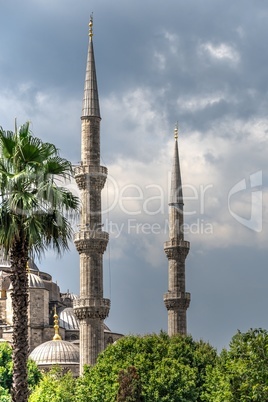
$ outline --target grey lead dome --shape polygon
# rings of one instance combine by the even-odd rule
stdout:
[[[29,273],[28,276],[28,284],[29,288],[45,288],[44,281],[38,275],[31,273]],[[12,284],[10,284],[9,289],[10,291],[13,287]]]
[[[51,340],[40,345],[34,349],[31,353],[29,357],[30,358],[35,361],[38,366],[57,365],[63,366],[70,365],[79,364],[79,350],[77,346],[67,341],[59,340],[55,341]]]
[[[59,310],[59,325],[66,330],[79,330],[79,323],[77,318],[75,315],[74,310],[72,307],[68,307]]]

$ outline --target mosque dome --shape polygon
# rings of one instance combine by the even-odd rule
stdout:
[[[29,288],[45,288],[45,286],[43,280],[37,275],[31,272],[28,275],[28,284]],[[9,287],[9,291],[10,290],[13,288],[12,283],[11,283]]]
[[[8,272],[10,272],[11,265],[10,264],[9,258],[5,256],[5,254],[3,248],[0,248],[0,269],[2,269]],[[30,258],[27,263],[28,266],[31,271],[34,271],[38,272],[39,270],[39,269],[33,260]]]
[[[76,294],[72,293],[71,294],[68,290],[67,293],[62,293],[61,296],[62,300],[65,300],[66,298],[71,300],[75,300],[79,298],[78,297]]]
[[[29,273],[28,276],[28,284],[29,288],[45,288],[45,286],[43,281],[38,275],[31,273]]]
[[[35,362],[40,369],[49,370],[53,365],[57,365],[65,369],[71,370],[74,376],[77,376],[79,371],[79,348],[75,345],[67,341],[62,340],[59,334],[59,318],[56,312],[56,308],[55,306],[54,320],[54,324],[55,334],[52,340],[44,343],[36,347],[31,353],[29,357],[30,358],[35,361]]]
[[[77,318],[72,307],[67,307],[59,310],[59,325],[66,330],[79,330],[79,323]]]
[[[62,302],[66,305],[65,306],[69,307],[73,307],[73,304],[74,300],[78,299],[78,296],[73,293],[70,293],[68,290],[67,293],[61,293],[61,298]]]
[[[52,340],[44,343],[35,348],[31,353],[29,357],[42,369],[42,366],[46,366],[58,365],[62,366],[79,365],[79,350],[77,346],[67,341],[61,340]]]

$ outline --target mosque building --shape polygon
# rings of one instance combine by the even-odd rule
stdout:
[[[58,284],[54,282],[51,275],[41,271],[31,259],[28,263],[29,305],[28,310],[29,345],[30,357],[45,371],[55,364],[72,371],[74,376],[82,374],[84,365],[95,365],[98,354],[109,345],[124,335],[112,331],[104,324],[110,309],[110,301],[103,296],[103,256],[109,240],[109,235],[102,230],[101,195],[107,176],[107,168],[100,165],[100,124],[101,120],[93,44],[93,21],[91,17],[89,27],[89,41],[81,122],[81,164],[74,167],[75,177],[81,196],[81,206],[79,231],[74,234],[74,242],[80,257],[80,295],[78,296],[68,291],[63,293]],[[190,245],[184,240],[183,227],[183,202],[178,147],[178,129],[175,128],[175,149],[173,161],[171,191],[169,209],[169,239],[163,246],[168,259],[169,290],[164,296],[164,302],[168,312],[168,334],[173,335],[177,333],[187,334],[186,311],[190,302],[190,294],[185,291],[185,261]],[[0,254],[0,339],[12,343],[12,312],[11,295],[12,289],[9,277],[11,272],[9,263]]]
[[[28,314],[29,344],[30,357],[37,362],[40,368],[48,368],[55,364],[69,368],[76,376],[79,372],[79,322],[74,312],[73,303],[78,297],[69,291],[65,292],[61,292],[60,287],[52,279],[50,274],[40,271],[33,261],[29,259],[28,268],[29,300]],[[11,294],[12,288],[9,277],[11,272],[9,263],[0,255],[0,335],[1,341],[6,341],[12,345],[12,315]],[[104,347],[120,338],[121,334],[114,333],[104,324]],[[61,342],[52,341],[55,335],[55,310],[58,316],[58,330]],[[56,348],[57,352],[55,352],[54,347]]]

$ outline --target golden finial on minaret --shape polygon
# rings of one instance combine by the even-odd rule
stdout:
[[[89,36],[92,41],[93,33],[93,13],[91,13],[89,25]]]
[[[174,137],[176,141],[178,138],[178,121],[175,126],[174,133]]]
[[[58,316],[57,314],[56,307],[57,306],[54,306],[54,317],[53,315],[54,321],[54,327],[55,333],[53,338],[53,342],[54,341],[62,340],[61,336],[59,334]]]

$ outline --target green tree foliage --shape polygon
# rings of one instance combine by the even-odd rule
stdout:
[[[0,401],[3,402],[10,402],[11,400],[11,396],[9,392],[5,389],[0,386]]]
[[[30,396],[29,402],[71,402],[75,400],[75,380],[70,372],[63,374],[59,367],[54,367],[50,372],[44,375],[42,380]]]
[[[131,336],[123,338],[107,348],[99,357],[97,363],[94,367],[86,367],[83,377],[76,380],[68,377],[53,374],[45,377],[40,383],[31,397],[31,402],[62,401],[77,402],[193,402],[268,402],[268,331],[257,329],[244,333],[238,332],[232,339],[229,350],[225,350],[217,357],[214,349],[208,344],[201,341],[196,343],[190,336],[185,337],[175,336],[170,338],[165,335]]]
[[[116,402],[122,384],[118,378],[120,372],[128,373],[129,367],[134,367],[139,377],[143,402],[197,402],[201,400],[200,396],[205,377],[205,370],[208,365],[214,366],[216,351],[207,343],[194,341],[191,336],[179,336],[169,337],[163,333],[159,335],[137,336],[128,336],[121,339],[114,344],[109,346],[99,357],[96,365],[86,370],[84,376],[78,380],[77,385],[75,402]],[[130,380],[125,378],[126,383]]]
[[[29,389],[31,393],[35,388],[38,383],[39,385],[39,383],[42,378],[42,374],[38,368],[36,364],[33,360],[29,359],[28,360],[27,365],[27,369],[28,377],[27,375]]]
[[[207,370],[207,377],[205,386],[205,390],[201,399],[206,402],[263,402],[268,401],[268,331],[261,329],[252,329],[244,333],[238,332],[232,339],[229,350],[223,350],[218,359],[216,366]]]
[[[17,131],[13,132],[0,129],[0,245],[10,260],[11,270],[13,321],[13,365],[12,402],[26,402],[28,398],[27,365],[28,349],[28,280],[26,270],[27,259],[34,252],[39,255],[50,246],[59,253],[68,248],[68,242],[71,238],[72,228],[65,215],[66,212],[78,211],[78,199],[69,191],[61,186],[60,180],[70,177],[72,170],[71,163],[59,156],[58,151],[53,144],[45,143],[31,134],[28,122]]]
[[[0,402],[10,401],[10,392],[12,384],[12,368],[13,364],[12,359],[12,348],[8,343],[4,342],[0,344]],[[30,359],[27,364],[28,372],[28,381],[29,389],[32,390],[39,382],[42,376],[40,371],[38,369],[36,364]]]
[[[0,344],[0,386],[4,389],[10,391],[12,383],[12,350],[9,344],[5,342],[4,342]]]

